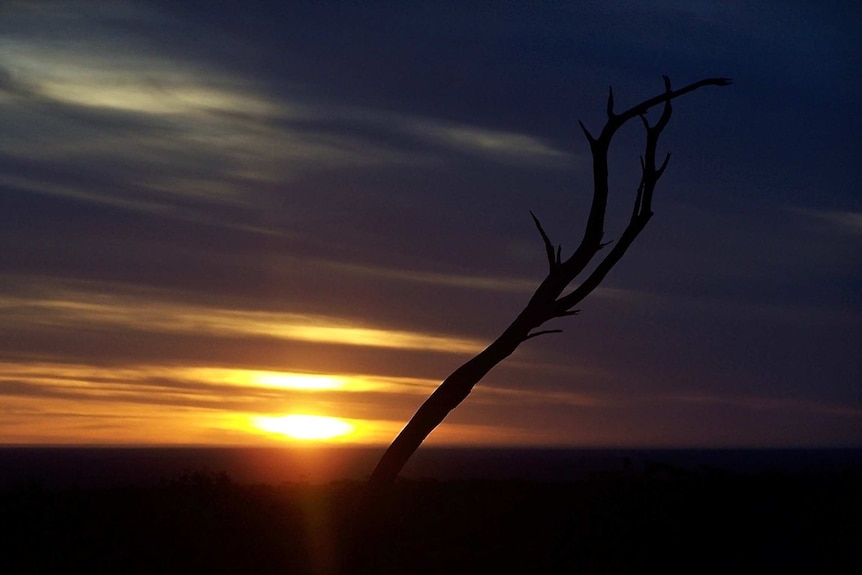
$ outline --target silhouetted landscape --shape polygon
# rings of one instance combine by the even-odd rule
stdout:
[[[36,477],[4,484],[0,505],[5,534],[0,552],[0,572],[7,574],[82,573],[299,573],[333,573],[359,530],[366,543],[368,573],[589,573],[678,572],[759,573],[789,569],[813,572],[855,572],[862,564],[862,471],[858,451],[800,451],[800,466],[742,471],[698,464],[685,466],[644,457],[603,456],[617,462],[570,480],[476,479],[401,479],[367,526],[358,527],[353,518],[364,484],[357,479],[322,482],[240,483],[223,470],[189,470],[155,482],[95,486],[53,485]],[[785,452],[783,461],[790,461],[794,452]]]

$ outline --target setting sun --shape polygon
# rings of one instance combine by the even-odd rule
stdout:
[[[321,416],[298,414],[292,414],[281,417],[258,417],[254,419],[254,425],[265,431],[284,435],[291,438],[301,440],[324,440],[331,439],[352,433],[355,426],[344,420],[338,418]]]

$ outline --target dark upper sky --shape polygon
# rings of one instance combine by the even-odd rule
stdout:
[[[299,412],[352,420],[362,441],[386,442],[439,380],[491,339],[517,314],[547,270],[542,243],[529,217],[532,209],[565,253],[581,240],[591,192],[590,155],[577,121],[599,132],[610,84],[620,109],[662,92],[664,73],[679,87],[708,76],[733,77],[731,88],[705,88],[678,100],[660,145],[674,155],[657,192],[651,224],[577,316],[557,323],[565,333],[531,340],[494,372],[433,437],[440,442],[605,445],[860,445],[862,440],[862,192],[852,171],[862,154],[858,106],[862,11],[856,2],[714,2],[425,3],[271,2],[221,2],[4,2],[0,11],[0,438],[12,443],[103,442],[237,443],[259,441],[248,421]],[[622,232],[637,183],[643,131],[633,123],[613,142],[608,240]]]

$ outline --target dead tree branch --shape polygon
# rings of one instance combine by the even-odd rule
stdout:
[[[656,153],[659,136],[670,120],[673,100],[705,86],[727,86],[732,82],[725,78],[705,79],[673,91],[669,79],[664,77],[665,91],[620,113],[615,113],[613,91],[609,92],[607,103],[607,120],[598,137],[593,136],[584,125],[580,124],[590,146],[593,171],[593,192],[591,206],[583,238],[572,254],[563,261],[560,247],[555,248],[537,217],[530,213],[544,244],[549,271],[525,307],[501,335],[480,353],[455,370],[426,400],[385,452],[371,475],[368,485],[370,494],[378,493],[393,482],[407,461],[425,439],[469,394],[475,385],[495,366],[514,352],[519,345],[528,339],[561,331],[557,329],[536,330],[549,320],[576,314],[573,308],[598,286],[612,268],[622,257],[652,216],[652,203],[654,191],[669,162],[670,154],[656,167]],[[646,138],[641,164],[641,175],[629,223],[611,249],[584,280],[566,295],[561,295],[588,266],[599,251],[611,242],[602,243],[608,195],[608,151],[612,138],[623,125],[635,118],[640,118],[645,128]],[[645,115],[651,108],[663,105],[661,115],[654,125],[650,125]]]

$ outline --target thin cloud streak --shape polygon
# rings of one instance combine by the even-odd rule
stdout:
[[[534,164],[549,167],[570,167],[572,160],[570,154],[556,149],[534,137],[523,134],[502,132],[470,126],[416,120],[408,123],[412,132],[452,149],[461,150],[466,153],[479,155],[501,162],[521,162],[525,164]]]
[[[314,400],[323,397],[336,398],[342,394],[352,394],[362,401],[364,396],[374,396],[381,393],[405,396],[426,395],[436,387],[437,381],[416,378],[355,374],[300,373],[288,371],[258,370],[243,368],[220,368],[208,366],[144,365],[140,364],[105,367],[80,364],[19,362],[1,362],[0,395],[6,396],[75,399],[91,398],[112,401],[207,408],[268,411],[275,405],[288,405],[292,402]]]
[[[862,235],[862,212],[843,210],[829,210],[798,208],[791,208],[787,210],[792,213],[804,216],[827,225],[833,231],[837,233],[853,236],[858,236]]]
[[[10,296],[0,297],[0,311],[8,327],[41,326],[72,329],[92,327],[167,333],[182,333],[213,336],[265,336],[288,340],[400,349],[415,349],[454,353],[474,353],[484,348],[481,341],[443,335],[417,333],[358,325],[339,318],[291,313],[234,310],[156,302],[121,296],[66,293],[38,300]]]

